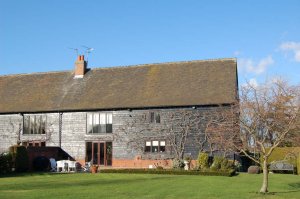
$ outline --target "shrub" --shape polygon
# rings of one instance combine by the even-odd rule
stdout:
[[[50,166],[50,162],[49,159],[43,156],[38,156],[40,157],[36,157],[33,161],[33,169],[36,171],[46,171],[48,170]]]
[[[159,170],[163,170],[163,167],[161,166],[157,166],[156,169]]]
[[[24,172],[28,170],[29,166],[29,160],[27,151],[25,147],[23,146],[14,145],[9,148],[10,153],[12,154],[12,158],[13,166],[17,172]]]
[[[217,171],[221,169],[221,166],[223,159],[222,157],[215,156],[212,164],[210,168],[212,171]]]
[[[300,151],[299,154],[297,162],[297,172],[299,176],[300,174]]]
[[[173,159],[172,164],[173,169],[180,169],[184,168],[185,164],[184,164],[183,160],[175,159]]]
[[[248,173],[251,174],[259,174],[260,172],[260,167],[258,166],[250,166],[248,169]]]
[[[9,149],[9,153],[11,154],[12,158],[12,167],[15,171],[16,165],[16,161],[17,147],[19,147],[19,145],[12,145],[14,146],[10,146]]]
[[[184,161],[191,162],[192,158],[191,156],[186,156],[185,158],[184,156]]]
[[[199,169],[202,170],[209,168],[209,163],[208,165],[209,157],[207,153],[199,153],[197,161]]]
[[[0,174],[4,174],[9,173],[12,171],[12,155],[9,153],[4,153],[0,154]]]
[[[221,158],[223,159],[221,163],[221,170],[226,170],[234,167],[233,166],[233,165],[231,161],[230,161],[226,158]]]
[[[242,167],[241,163],[238,161],[236,160],[232,161],[234,160],[230,160],[232,166],[230,166],[236,170],[236,171],[240,171]]]
[[[17,146],[16,161],[16,171],[19,172],[24,172],[28,170],[29,166],[29,160],[26,148],[23,146],[19,146],[18,148]]]

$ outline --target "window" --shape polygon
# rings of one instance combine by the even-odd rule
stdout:
[[[165,152],[165,141],[160,141],[159,150],[161,152]]]
[[[29,147],[27,146],[38,147],[45,147],[46,145],[47,144],[43,141],[24,141],[26,142],[22,142],[22,146]]]
[[[146,141],[145,152],[151,152],[151,141]]]
[[[153,123],[154,123],[154,119],[155,115],[154,112],[150,112],[150,122]]]
[[[87,132],[88,134],[101,133],[112,133],[112,113],[88,113],[87,116]]]
[[[150,112],[150,123],[160,123],[160,113]]]
[[[155,121],[156,123],[160,123],[160,114],[158,112],[155,117]]]
[[[46,132],[46,115],[27,115],[29,116],[24,116],[24,134],[45,134]]]
[[[152,141],[152,151],[150,152],[158,152],[159,142],[160,141]]]
[[[146,141],[145,146],[145,152],[150,152],[154,153],[159,152],[165,152],[165,141],[161,141],[156,140],[152,141]]]

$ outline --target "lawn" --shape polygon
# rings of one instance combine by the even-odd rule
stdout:
[[[80,198],[153,198],[300,198],[300,177],[295,175],[270,174],[270,188],[271,194],[263,195],[257,193],[261,184],[262,175],[256,175],[242,174],[233,177],[201,176],[186,176],[168,175],[146,174],[100,174],[78,173],[76,174],[28,174],[21,176],[4,177],[0,178],[0,199],[10,198],[8,199],[20,198],[24,199],[29,198],[73,198],[71,199]]]

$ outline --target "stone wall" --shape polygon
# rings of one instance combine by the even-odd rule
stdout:
[[[194,109],[190,108],[172,109],[152,109],[113,111],[113,133],[99,134],[91,135],[86,133],[86,112],[76,112],[62,113],[60,121],[59,113],[47,113],[46,135],[22,135],[23,121],[23,116],[18,114],[10,115],[0,115],[0,152],[7,151],[8,147],[23,141],[41,140],[46,141],[46,146],[57,146],[61,148],[77,160],[84,162],[86,154],[86,142],[93,141],[109,141],[113,143],[113,166],[134,165],[138,167],[142,165],[144,166],[152,162],[162,161],[166,160],[165,164],[171,164],[167,161],[175,156],[174,152],[166,134],[171,127],[175,117],[179,117],[176,121],[180,121],[180,116],[179,112],[191,111],[199,115],[203,114],[202,120],[205,124],[206,118],[205,113],[216,111],[219,107],[207,107]],[[200,136],[199,132],[203,132],[204,129],[198,129],[197,132],[193,131],[188,136],[184,153],[192,156],[195,160],[199,152],[199,148],[195,142],[195,136]],[[157,153],[145,152],[145,142],[151,140],[166,140],[166,151]],[[150,112],[160,113],[160,123],[150,122]],[[61,136],[60,133],[60,123],[61,121]],[[136,161],[130,163],[127,161]]]
[[[0,115],[0,153],[7,152],[9,147],[18,143],[19,137],[20,132],[21,134],[22,128],[22,116],[18,114],[13,114],[15,115]]]

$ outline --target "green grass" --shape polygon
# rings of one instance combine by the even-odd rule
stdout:
[[[0,178],[0,199],[10,198],[8,199],[20,198],[24,199],[29,198],[73,198],[115,198],[119,199],[124,198],[300,198],[300,177],[295,175],[270,174],[270,194],[264,195],[257,193],[261,185],[262,175],[255,175],[243,174],[233,177],[209,176],[195,176],[173,175],[141,174],[100,174],[79,173],[75,174],[28,174],[21,176],[4,177]]]

